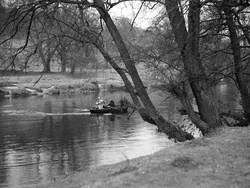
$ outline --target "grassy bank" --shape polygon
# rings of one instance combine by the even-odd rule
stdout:
[[[99,167],[88,171],[79,173],[66,177],[53,178],[48,184],[42,185],[31,185],[24,187],[55,188],[85,188],[105,187],[109,188],[116,187],[146,187],[150,188],[154,187],[167,188],[197,188],[229,188],[233,187],[246,188],[250,187],[250,127],[243,128],[222,128],[212,135],[184,143],[178,143],[152,155],[139,158],[117,164]]]
[[[33,87],[37,89],[42,88],[48,88],[54,86],[59,89],[61,94],[76,93],[88,92],[95,91],[98,89],[109,89],[124,88],[124,85],[118,75],[111,70],[103,70],[95,71],[91,70],[85,73],[72,75],[68,73],[69,74],[53,73],[48,73],[46,74],[33,72],[25,74],[26,73],[8,74],[2,74],[0,77],[0,84],[4,85],[5,84],[16,84],[19,88],[28,87]]]

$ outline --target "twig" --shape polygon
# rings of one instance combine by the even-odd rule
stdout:
[[[39,82],[44,74],[45,73],[42,73],[39,78],[33,85],[33,87]]]
[[[145,1],[143,1],[140,6],[131,24],[131,26],[130,30],[132,30],[134,23],[140,12],[143,6],[144,2]]]

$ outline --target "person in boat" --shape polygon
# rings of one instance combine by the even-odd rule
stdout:
[[[105,105],[102,107],[107,108],[112,108],[116,107],[115,102],[112,100],[111,100],[108,105]]]
[[[128,106],[125,100],[120,100],[120,108],[124,110],[127,110]]]
[[[99,109],[103,109],[104,105],[105,105],[105,101],[103,100],[102,100],[99,96],[96,103],[97,108]]]
[[[123,100],[120,100],[120,107],[123,108],[125,107],[125,104]]]
[[[110,107],[115,107],[115,102],[112,100],[111,100],[108,105]]]

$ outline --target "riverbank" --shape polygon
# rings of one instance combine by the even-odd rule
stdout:
[[[100,70],[97,72],[91,72],[73,75],[69,74],[53,73],[49,73],[45,74],[36,72],[26,73],[10,74],[0,75],[0,86],[17,86],[17,88],[13,88],[12,94],[16,94],[16,96],[25,96],[30,94],[23,89],[28,88],[33,88],[37,90],[37,91],[46,89],[54,86],[53,92],[45,94],[72,94],[93,92],[101,89],[104,90],[113,90],[126,89],[122,81],[116,73],[111,70],[106,70],[102,71]],[[8,94],[8,91],[5,92]]]
[[[226,127],[218,130],[210,136],[182,143],[178,143],[171,146],[152,155],[147,156],[125,161],[121,163],[94,168],[86,172],[82,172],[66,177],[52,177],[48,184],[38,185],[26,185],[23,187],[56,188],[70,188],[85,188],[106,187],[110,188],[115,187],[138,187],[183,188],[199,188],[203,187],[210,188],[228,188],[233,187],[246,188],[250,186],[250,127],[238,128],[232,128]]]

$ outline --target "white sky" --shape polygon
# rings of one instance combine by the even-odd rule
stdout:
[[[141,2],[137,1],[131,1],[127,2],[124,2],[117,5],[110,10],[110,15],[111,13],[112,18],[117,17],[126,17],[130,19],[131,20],[133,20],[137,13],[141,5]],[[154,18],[158,15],[162,8],[159,4],[152,9],[150,9],[144,6],[143,7],[140,12],[135,21],[135,26],[137,26],[145,29],[150,26]],[[2,1],[8,2],[12,1],[10,0],[4,0]],[[90,0],[88,1],[92,1],[94,0]],[[114,2],[117,0],[113,0]]]
[[[139,2],[125,2],[127,3],[122,3],[114,7],[110,10],[110,13],[113,18],[116,17],[127,17],[132,20],[133,20],[137,13],[140,7],[141,3]],[[148,27],[152,22],[154,18],[158,15],[161,10],[161,8],[160,6],[156,6],[154,9],[150,9],[145,7],[142,8],[139,14],[136,19],[135,24],[136,26],[144,28],[144,29]]]

